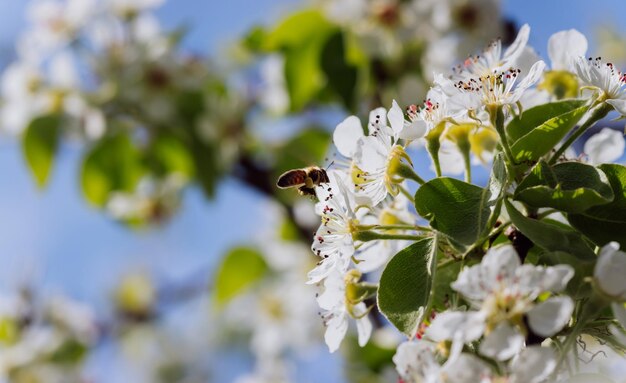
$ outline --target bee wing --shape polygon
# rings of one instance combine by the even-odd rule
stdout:
[[[281,188],[285,188],[298,187],[304,185],[307,177],[306,171],[302,169],[293,169],[295,170],[290,170],[282,174],[278,179],[277,183],[277,187]]]

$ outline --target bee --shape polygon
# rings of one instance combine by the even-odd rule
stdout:
[[[326,170],[316,166],[312,166],[301,169],[296,169],[290,170],[284,173],[278,178],[277,185],[280,189],[293,188],[298,188],[298,192],[302,195],[309,195],[315,197],[315,187],[321,184],[330,182],[328,175]]]

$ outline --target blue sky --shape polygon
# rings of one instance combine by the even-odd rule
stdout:
[[[182,277],[202,269],[211,269],[225,249],[250,237],[256,229],[255,224],[263,213],[263,202],[252,192],[231,179],[222,184],[214,201],[206,201],[197,190],[188,190],[181,212],[168,226],[152,231],[132,231],[113,222],[88,206],[80,196],[77,174],[80,148],[66,144],[59,157],[49,186],[44,192],[36,189],[23,163],[18,145],[9,139],[0,137],[0,174],[3,180],[0,189],[0,286],[12,287],[23,278],[33,277],[48,290],[64,291],[77,298],[102,303],[120,271],[130,269],[149,269],[166,278]],[[223,1],[171,0],[158,14],[165,26],[173,27],[186,22],[192,29],[185,44],[196,52],[217,52],[255,23],[271,21],[287,10],[295,8],[299,2],[292,0],[237,0]],[[527,22],[532,27],[531,44],[543,55],[548,37],[559,29],[577,28],[589,36],[598,23],[619,25],[621,15],[626,14],[626,2],[604,0],[586,1],[506,1],[503,10],[520,24]],[[0,46],[5,51],[12,44],[23,24],[24,0],[0,0]]]

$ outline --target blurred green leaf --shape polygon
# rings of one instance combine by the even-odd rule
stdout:
[[[246,247],[238,247],[229,251],[224,257],[215,277],[214,293],[215,303],[218,308],[222,307],[236,296],[244,292],[263,277],[268,271],[267,265],[261,253],[255,249]]]
[[[537,161],[543,156],[548,153],[565,137],[588,110],[588,106],[583,106],[546,120],[531,130],[512,144],[511,149],[515,161],[521,162],[524,161]]]
[[[618,164],[603,164],[598,167],[607,177],[614,195],[613,201],[607,204],[592,207],[580,214],[568,214],[568,220],[572,226],[588,237],[600,247],[611,241],[615,241],[619,242],[622,248],[626,248],[626,167]]]
[[[56,364],[71,365],[75,365],[82,361],[87,354],[87,347],[83,344],[77,341],[72,339],[68,339],[63,342],[60,346],[50,357],[50,361]]]
[[[152,142],[147,155],[149,160],[157,174],[168,175],[166,174],[177,173],[189,179],[193,177],[195,172],[195,167],[191,156],[186,146],[178,139],[174,135],[161,134]]]
[[[43,188],[47,183],[58,147],[61,129],[62,116],[55,114],[38,117],[31,121],[26,130],[23,137],[22,144],[23,153],[27,163],[33,175],[38,187]]]
[[[360,382],[358,383],[373,382],[382,383],[383,380],[377,379],[377,375],[384,371],[388,367],[393,366],[392,358],[396,352],[396,348],[391,344],[378,344],[375,339],[371,339],[362,347],[359,346],[356,336],[348,336],[346,340],[349,347],[345,347],[347,362],[344,367],[347,375],[351,377],[350,382]]]
[[[336,28],[318,10],[306,10],[305,11],[294,13],[280,23],[274,30],[269,32],[265,39],[265,46],[267,50],[273,51],[305,45],[312,40],[325,36],[331,29]]]
[[[560,251],[572,254],[580,260],[587,261],[595,259],[596,257],[592,249],[580,234],[575,231],[554,223],[550,223],[526,217],[521,213],[506,199],[504,202],[511,221],[517,228],[537,246],[549,251]]]
[[[564,162],[551,167],[544,161],[542,161],[535,166],[530,174],[520,183],[515,192],[515,199],[523,202],[532,207],[538,208],[543,207],[551,207],[565,212],[580,213],[593,206],[609,203],[613,198],[613,192],[604,173],[592,166],[576,162]]]
[[[327,80],[328,88],[338,95],[347,110],[353,110],[355,106],[355,101],[358,71],[356,67],[347,62],[346,45],[344,40],[344,36],[341,32],[337,31],[330,36],[325,45],[322,51],[321,58],[321,65]]]
[[[321,165],[326,154],[331,141],[330,135],[327,131],[317,128],[309,128],[301,131],[282,145],[276,151],[276,163],[274,167],[278,175],[285,171],[296,168],[300,168],[313,165]]]
[[[242,43],[245,48],[253,52],[261,52],[265,50],[266,41],[268,36],[267,30],[261,26],[253,26],[242,39]]]
[[[86,199],[91,203],[97,206],[103,206],[108,200],[110,193],[114,191],[123,191],[130,192],[134,190],[144,172],[141,153],[133,144],[128,134],[124,133],[120,133],[103,138],[92,147],[83,160],[81,172],[81,186]]]
[[[490,197],[490,191],[456,179],[445,177],[439,177],[431,180],[420,187],[415,194],[415,206],[418,214],[430,221],[431,226],[438,231],[450,237],[455,241],[464,245],[470,245],[474,243],[485,229],[490,215],[490,206],[493,202]]]
[[[322,53],[330,36],[338,29],[332,24],[319,12],[315,10],[307,10],[292,15],[287,18],[272,31],[268,32],[264,39],[264,48],[268,51],[282,52],[285,59],[284,70],[286,85],[290,98],[290,110],[299,111],[317,97],[327,84],[327,80],[322,67]],[[335,42],[335,47],[331,46],[336,52],[337,47]],[[344,59],[345,53],[340,58]]]
[[[515,142],[548,120],[572,111],[585,105],[586,100],[567,100],[543,104],[526,110],[519,116],[513,118],[506,127],[506,132],[510,142]]]
[[[323,89],[324,83],[324,75],[320,67],[320,57],[323,41],[316,39],[310,41],[306,44],[290,49],[285,55],[285,75],[286,85],[290,98],[290,109],[293,111],[299,111],[304,107]]]
[[[279,237],[283,240],[289,242],[293,241],[297,241],[301,238],[297,228],[295,224],[290,220],[286,219],[282,221],[282,222],[279,228]]]
[[[388,263],[381,276],[377,296],[378,306],[381,312],[396,328],[409,337],[414,336],[428,308],[431,297],[431,292],[433,281],[433,268],[437,261],[437,238],[427,238],[418,241],[397,253]]]

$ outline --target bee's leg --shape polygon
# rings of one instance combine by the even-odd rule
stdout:
[[[301,194],[299,195],[305,196],[307,195],[315,197],[316,196],[315,189],[304,186],[303,186],[299,188],[298,191]]]

